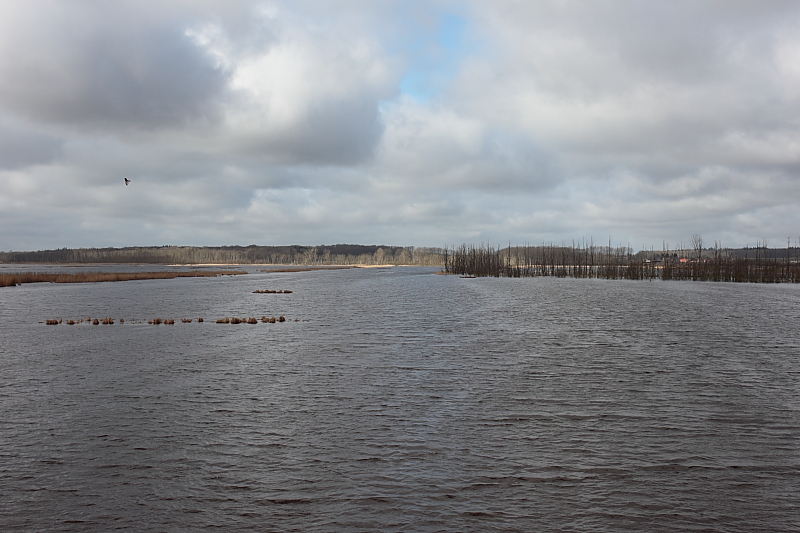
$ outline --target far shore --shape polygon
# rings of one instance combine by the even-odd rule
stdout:
[[[331,265],[316,265],[294,264],[268,263],[147,263],[137,262],[89,263],[69,263],[47,262],[0,262],[3,267],[12,267],[18,265],[43,265],[75,268],[80,267],[91,267],[96,266],[100,267],[117,266],[152,266],[175,267],[273,267],[291,268],[292,267],[303,268],[312,267],[333,269],[342,268],[381,268],[404,267],[419,266],[417,265],[395,264],[383,264],[379,265],[367,264]]]
[[[312,267],[320,269],[336,269],[359,268],[389,268],[401,266],[403,267],[412,265],[399,265],[387,264],[379,265],[363,264],[341,265],[316,265],[296,264],[252,263],[197,263],[195,264],[170,264],[164,266],[179,267],[195,267],[218,266],[231,266],[244,267],[248,266],[259,267],[266,267],[295,268],[307,268]]]

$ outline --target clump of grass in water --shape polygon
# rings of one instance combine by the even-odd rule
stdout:
[[[290,294],[293,292],[290,290],[256,290],[252,293],[259,294]]]

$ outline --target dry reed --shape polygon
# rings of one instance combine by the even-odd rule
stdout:
[[[22,273],[0,274],[0,287],[16,286],[25,283],[39,283],[43,282],[60,283],[84,283],[141,280],[160,279],[170,279],[182,277],[215,277],[223,275],[237,275],[246,274],[246,271],[195,271],[181,272],[169,271],[167,272],[132,272],[120,273],[98,272],[70,273]]]
[[[290,294],[293,292],[290,290],[256,290],[252,293],[259,294]]]
[[[268,317],[264,314],[260,319],[255,317],[241,318],[236,317],[228,318],[228,317],[217,319],[215,323],[222,324],[238,324],[245,323],[250,324],[267,323],[286,322],[287,320],[284,316],[274,317]],[[81,318],[76,320],[68,319],[65,324],[72,325],[80,324],[84,322],[90,323],[94,325],[113,325],[115,322],[114,318],[106,317],[104,318]],[[162,324],[169,325],[175,325],[176,319],[170,319],[154,318],[147,320],[147,324],[154,325],[158,325]],[[56,325],[61,324],[63,319],[46,319],[45,324],[50,325]],[[187,318],[181,318],[180,323],[191,323],[195,319]],[[201,316],[196,322],[205,322]],[[119,318],[121,324],[125,323],[125,319]],[[131,324],[143,323],[132,320]],[[298,323],[301,319],[294,319]]]

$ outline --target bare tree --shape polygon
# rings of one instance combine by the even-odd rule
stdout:
[[[700,262],[703,248],[703,241],[702,237],[698,234],[694,234],[691,239],[691,243],[692,247],[695,252],[695,259]]]

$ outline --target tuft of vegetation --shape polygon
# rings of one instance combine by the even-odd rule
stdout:
[[[226,324],[240,324],[244,323],[254,325],[260,322],[265,323],[269,323],[284,322],[288,320],[282,316],[277,318],[273,317],[268,317],[264,315],[259,319],[255,317],[241,318],[234,317],[217,319],[215,323]],[[76,325],[85,322],[97,325],[101,324],[108,325],[114,325],[115,319],[108,317],[104,318],[80,318],[76,320],[69,319],[64,322],[69,325]],[[146,321],[148,325],[175,325],[176,319],[153,318]],[[56,319],[47,319],[43,322],[38,322],[50,325],[57,325],[62,323],[62,318]],[[187,318],[181,318],[180,323],[192,323],[195,319]],[[125,323],[125,319],[119,318],[120,324]],[[128,323],[136,324],[141,322],[133,320]],[[198,318],[197,322],[204,322],[203,318]],[[299,322],[299,318],[294,321]]]
[[[290,294],[293,292],[290,290],[256,290],[252,293],[259,294]]]

